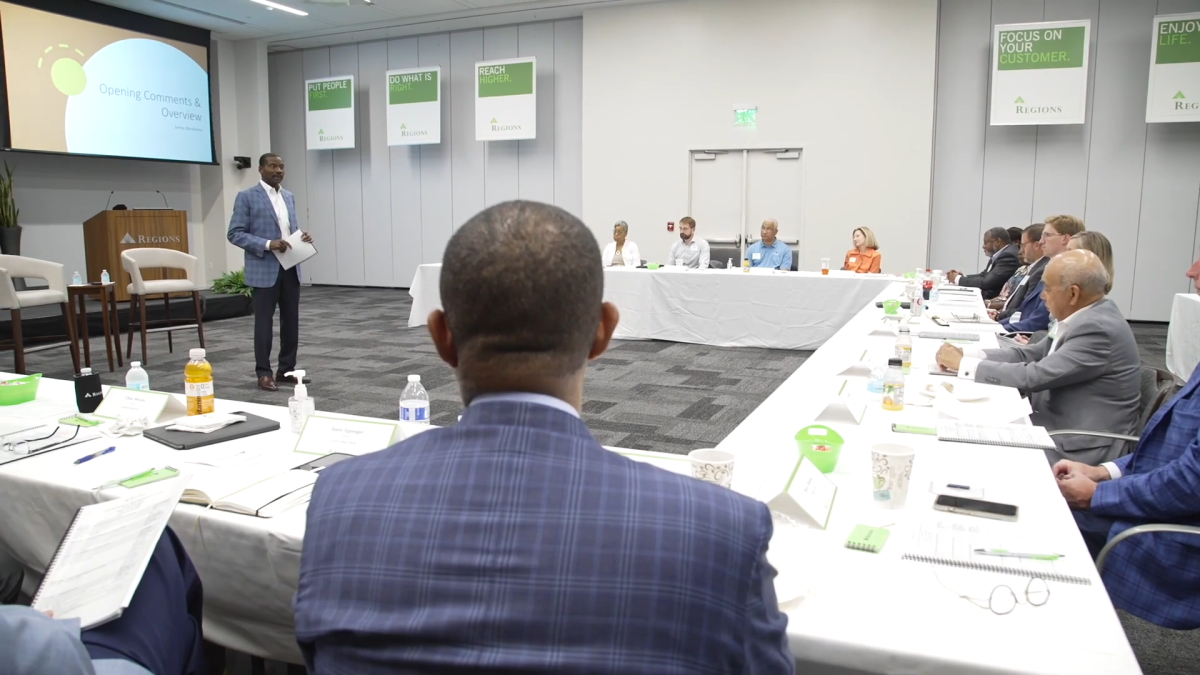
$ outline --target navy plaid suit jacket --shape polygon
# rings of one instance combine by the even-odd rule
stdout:
[[[1111,519],[1110,538],[1134,526],[1149,523],[1177,523],[1200,526],[1200,368],[1196,368],[1185,388],[1150,420],[1134,453],[1115,460],[1122,473],[1121,478],[1098,484],[1089,509],[1095,515]],[[1105,562],[1103,580],[1114,605],[1155,624],[1174,629],[1200,629],[1200,536],[1169,533],[1150,533],[1135,536],[1117,545]]]
[[[289,222],[285,228],[279,222],[273,206],[264,188],[260,183],[240,192],[236,196],[227,238],[233,244],[244,250],[246,285],[258,288],[269,288],[274,286],[282,267],[274,253],[266,250],[267,241],[287,236],[299,229],[294,194],[281,188],[281,193],[288,210]],[[297,276],[301,269],[297,266]]]
[[[295,610],[297,638],[312,673],[620,673],[625,674],[792,673],[795,664],[786,643],[786,616],[778,611],[773,586],[774,571],[764,558],[773,525],[766,506],[734,492],[634,461],[602,448],[580,420],[560,410],[534,403],[490,402],[469,406],[457,426],[426,432],[386,450],[333,465],[321,475],[310,503]]]

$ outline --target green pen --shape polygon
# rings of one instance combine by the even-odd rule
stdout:
[[[978,554],[1001,557],[1005,557],[1049,561],[1056,561],[1066,556],[1060,554],[1046,554],[1026,553],[1012,552],[1002,549],[984,549],[980,548],[973,551]]]
[[[106,483],[94,489],[108,489],[120,485],[121,483],[146,477],[158,470],[155,467],[135,475]]]

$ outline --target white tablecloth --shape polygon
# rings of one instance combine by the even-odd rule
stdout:
[[[617,305],[622,319],[613,336],[619,339],[652,339],[730,347],[740,346],[782,349],[816,349],[894,280],[890,277],[834,272],[830,277],[811,272],[696,270],[667,267],[656,270],[628,268],[605,268],[604,299]],[[430,311],[441,307],[438,285],[441,264],[420,265],[409,290],[413,300],[408,326],[423,326]]]
[[[870,406],[861,425],[853,425],[845,410],[830,406],[845,370],[857,362],[864,349],[884,354],[892,349],[893,337],[870,334],[882,312],[869,303],[718,446],[737,454],[733,489],[767,501],[780,489],[797,456],[794,431],[816,421],[834,426],[848,441],[832,478],[840,488],[826,531],[780,527],[769,555],[782,574],[812,588],[801,598],[780,605],[789,614],[789,638],[800,672],[957,674],[962,673],[1138,673],[1139,668],[1070,514],[1058,492],[1042,451],[942,443],[928,437],[891,433],[892,421],[932,423],[933,410],[911,406],[895,414]],[[291,601],[296,588],[304,530],[303,508],[269,520],[180,505],[170,521],[194,560],[205,586],[205,634],[215,643],[265,657],[300,663],[293,631]],[[932,517],[976,524],[979,520],[933,512],[928,485],[934,480],[984,486],[986,498],[1019,505],[1022,516],[1014,528],[1048,538],[1057,551],[1081,563],[1092,586],[1052,585],[1052,596],[1045,607],[1020,606],[1009,616],[996,616],[957,597],[955,592],[986,597],[997,581],[992,575],[944,569],[935,577],[932,567],[900,560],[911,527]],[[110,442],[99,440],[0,467],[0,543],[35,573],[25,588],[32,590],[77,507],[103,499],[90,489],[110,479],[185,458],[183,454],[141,438],[117,441],[118,452],[76,467],[71,460]],[[918,450],[907,509],[886,512],[872,504],[869,480],[869,447],[878,442],[901,442]],[[218,412],[243,410],[285,422],[283,430],[234,442],[275,447],[282,463],[307,461],[308,456],[289,456],[296,437],[286,430],[286,408],[217,400]],[[842,548],[851,528],[856,524],[893,525],[891,538],[879,556]],[[45,379],[38,397],[73,404],[72,384]],[[916,339],[914,373],[931,360],[937,341]],[[642,453],[640,458],[674,471],[686,471],[683,458]],[[992,401],[1010,401],[1017,395],[1012,390],[992,388]],[[878,294],[880,299],[898,294],[898,283]],[[865,386],[861,372],[849,371],[855,386]],[[994,336],[984,333],[981,345],[994,344]],[[999,581],[1019,585],[1021,579],[1001,577]]]
[[[1179,293],[1174,298],[1166,345],[1166,364],[1169,371],[1177,377],[1185,381],[1189,379],[1200,360],[1200,295],[1192,293]]]
[[[883,411],[874,394],[859,426],[835,395],[843,380],[865,391],[866,371],[851,369],[866,349],[875,355],[891,352],[895,337],[870,334],[883,313],[871,304],[839,331],[717,447],[737,454],[734,488],[766,501],[780,492],[789,476],[778,468],[795,461],[798,451],[793,435],[813,422],[832,426],[846,441],[832,478],[839,488],[826,530],[778,528],[772,544],[782,574],[798,574],[811,589],[804,597],[780,605],[789,615],[788,636],[800,673],[848,672],[946,674],[983,673],[1139,673],[1139,668],[1073,519],[1058,490],[1043,451],[939,442],[935,437],[893,433],[889,426],[895,422],[933,426],[937,417],[932,408],[908,405],[903,412]],[[1043,607],[1020,606],[1009,616],[997,616],[958,597],[957,593],[986,598],[995,585],[1006,582],[1021,594],[1025,579],[937,567],[901,560],[914,526],[940,520],[1016,532],[1055,547],[1093,582],[1089,587],[1053,583],[1051,600]],[[907,507],[896,512],[875,506],[870,481],[870,447],[879,442],[906,444],[917,451]],[[984,487],[986,499],[1019,505],[1019,522],[1004,523],[933,511],[933,481]],[[892,535],[879,555],[845,549],[844,542],[856,524],[891,526]],[[913,373],[907,379],[907,400],[916,400],[915,385],[946,378],[923,374],[941,341],[914,338]],[[1016,401],[1016,390],[989,386],[990,398],[974,406]],[[995,336],[981,326],[979,346],[995,347]],[[899,285],[880,294],[880,299],[899,293]],[[1064,644],[1087,645],[1080,649],[1063,649]],[[968,324],[954,324],[953,330],[968,330]],[[936,330],[930,322],[919,329]]]

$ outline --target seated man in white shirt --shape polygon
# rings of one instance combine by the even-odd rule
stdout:
[[[696,222],[692,217],[684,217],[679,221],[680,241],[673,244],[670,250],[668,265],[681,265],[692,268],[708,269],[710,260],[710,248],[707,241],[695,236]]]
[[[1023,346],[965,352],[958,347],[944,343],[937,353],[937,363],[942,370],[957,371],[958,377],[985,383],[1016,388],[1029,395],[1033,423],[1053,431],[1067,429],[1132,434],[1138,419],[1141,387],[1140,358],[1133,334],[1117,306],[1104,295],[1109,276],[1099,258],[1087,250],[1062,252],[1047,265],[1043,277],[1045,303],[1057,322],[1046,341]],[[1092,465],[1112,460],[1132,450],[1124,442],[1086,436],[1071,435],[1055,437],[1056,450],[1046,452],[1051,463],[1066,458]]]

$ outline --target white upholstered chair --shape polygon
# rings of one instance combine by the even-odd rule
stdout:
[[[131,355],[135,325],[141,336],[142,363],[147,365],[147,333],[167,332],[169,351],[173,352],[173,342],[171,334],[175,330],[196,328],[201,348],[205,346],[202,322],[202,311],[200,295],[201,286],[198,259],[186,253],[170,249],[154,248],[135,248],[122,252],[122,263],[131,280],[128,289],[131,299],[128,328],[129,332],[127,358]],[[171,319],[169,297],[171,293],[191,293],[196,319]],[[165,319],[153,321],[154,327],[146,320],[146,300],[151,296],[162,296],[164,301]],[[156,268],[182,270],[186,275],[185,279],[144,280],[143,271]]]
[[[14,350],[14,366],[17,373],[25,374],[25,354],[68,345],[63,343],[54,343],[25,349],[22,331],[22,309],[58,304],[62,313],[66,336],[68,340],[75,372],[79,371],[80,366],[78,345],[75,335],[75,327],[71,321],[68,308],[68,297],[62,264],[22,256],[0,255],[0,309],[10,310],[12,329],[12,346]],[[43,278],[48,284],[48,288],[18,291],[13,283],[15,278]]]

